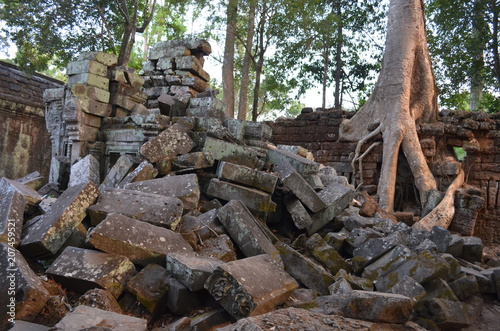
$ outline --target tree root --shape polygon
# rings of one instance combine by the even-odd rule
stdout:
[[[355,184],[356,167],[355,166],[356,161],[359,161],[359,166],[361,173],[360,184],[361,186],[363,182],[362,175],[362,159],[376,146],[380,144],[380,142],[375,142],[360,156],[362,146],[369,140],[373,138],[377,135],[382,132],[382,126],[380,123],[377,128],[358,141],[357,146],[356,144],[355,154],[351,162],[351,164],[353,171],[353,186],[357,186]]]
[[[462,186],[464,182],[465,175],[463,169],[460,172],[448,188],[443,198],[439,204],[427,215],[423,218],[417,223],[415,225],[419,226],[423,226],[426,230],[431,230],[433,226],[440,226],[444,228],[448,228],[453,218],[455,210],[454,203],[454,197],[456,190]]]
[[[362,162],[365,156],[366,156],[377,146],[381,144],[381,142],[374,142],[362,155],[358,157],[359,164],[360,182],[357,187],[356,190],[364,184],[363,173],[363,169]],[[353,175],[355,175],[355,172],[353,172]],[[355,181],[355,180],[356,179],[352,180]]]

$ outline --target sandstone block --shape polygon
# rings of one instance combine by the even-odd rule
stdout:
[[[96,330],[103,328],[106,330],[134,331],[147,331],[147,320],[139,318],[116,313],[81,305],[77,307],[63,318],[55,327],[61,330],[83,330],[81,329]]]
[[[32,226],[26,229],[19,249],[27,256],[32,257],[54,254],[61,248],[64,243],[71,235],[87,214],[87,208],[94,203],[99,195],[98,188],[91,182],[73,186],[64,191],[47,213],[42,216],[40,220]]]
[[[314,162],[305,158],[294,153],[289,152],[285,150],[277,149],[269,149],[267,156],[267,161],[272,163],[278,165],[284,161],[290,162],[290,164],[300,175],[305,176],[313,174],[318,174],[319,170],[319,163]]]
[[[168,291],[168,280],[169,276],[166,269],[156,264],[149,264],[131,279],[127,284],[127,290],[131,293],[136,296],[138,301],[149,311],[154,315],[160,311],[166,302],[166,295]]]
[[[172,170],[177,172],[184,171],[188,171],[212,167],[214,163],[214,160],[212,154],[208,152],[195,152],[181,155],[171,160]]]
[[[411,277],[406,276],[388,291],[390,293],[402,295],[411,298],[413,305],[419,301],[424,298],[427,293],[424,287],[417,282]]]
[[[297,199],[293,198],[286,202],[286,207],[291,216],[293,221],[295,225],[298,229],[303,229],[310,226],[313,222],[312,218],[306,209],[301,202]]]
[[[279,242],[274,245],[279,251],[286,271],[296,279],[309,288],[317,291],[322,295],[326,295],[329,293],[328,286],[334,282],[334,277],[321,266],[309,258],[301,254],[284,243]]]
[[[343,270],[350,271],[350,267],[340,254],[332,247],[326,243],[320,235],[315,234],[306,241],[306,247],[312,256],[326,268],[330,272],[335,275],[340,269],[345,269]]]
[[[84,60],[80,60],[78,61],[69,62],[65,73],[69,76],[77,74],[87,74],[85,73],[97,75],[103,77],[107,77],[108,73],[108,67],[96,61]]]
[[[0,177],[0,196],[7,196],[9,191],[14,190],[23,195],[27,202],[27,206],[36,207],[42,201],[43,197],[33,189],[17,181],[8,179],[4,177]]]
[[[140,191],[141,192],[157,194],[172,198],[177,198],[181,200],[183,204],[183,208],[186,210],[192,210],[197,208],[200,197],[200,190],[196,174],[188,174],[184,175],[179,175],[141,181],[132,183],[125,185],[125,189]]]
[[[99,170],[100,168],[99,161],[92,155],[90,154],[71,166],[71,171],[68,186],[69,187],[77,185],[91,181],[96,185],[100,185],[100,174]]]
[[[404,324],[410,319],[412,311],[412,304],[409,298],[401,295],[385,293],[362,291],[353,290],[353,292],[346,295],[327,296],[318,298],[319,307],[324,309],[327,314],[338,313],[344,316],[352,318],[376,322],[400,324]]]
[[[77,74],[69,76],[68,79],[68,83],[69,85],[74,84],[85,84],[99,88],[104,90],[107,91],[109,90],[109,79],[106,77],[104,77],[90,73],[80,73],[82,74]]]
[[[195,145],[194,143],[185,131],[178,124],[174,124],[153,139],[144,144],[141,148],[141,154],[145,156],[150,162],[156,162],[163,158],[172,157],[190,152]]]
[[[242,201],[247,207],[253,210],[263,212],[274,212],[276,209],[276,203],[272,201],[272,196],[269,194],[262,191],[223,181],[222,181],[215,178],[211,180],[206,193],[211,196],[228,201],[233,199]]]
[[[285,302],[288,298],[298,286],[298,283],[289,275],[269,256],[264,254],[234,261],[219,266],[212,274],[205,284],[205,287],[210,293],[233,317],[237,319],[266,313],[272,310],[277,306]]]
[[[463,237],[462,255],[460,257],[469,262],[481,262],[482,258],[483,249],[484,245],[481,239],[477,237]]]
[[[118,56],[114,54],[102,52],[85,52],[87,53],[83,53],[78,56],[78,61],[86,60],[95,61],[109,67],[109,66],[113,66],[117,64],[118,58]]]
[[[111,214],[90,232],[89,237],[89,242],[98,249],[110,253],[119,254],[128,257],[132,262],[145,266],[150,263],[156,263],[164,266],[166,255],[173,252],[192,252],[191,246],[185,241],[181,235],[170,230],[139,221],[119,214]]]
[[[98,225],[108,215],[116,212],[135,219],[171,229],[175,229],[180,221],[183,210],[183,205],[181,200],[157,194],[147,193],[125,189],[107,189],[97,203],[89,208],[89,212],[92,225]]]
[[[175,253],[169,253],[166,258],[166,269],[169,274],[180,282],[190,290],[194,292],[203,289],[206,281],[216,268],[224,264],[224,262],[215,258],[211,258],[199,256],[193,254]]]
[[[218,210],[218,215],[219,219],[224,226],[231,237],[242,251],[246,257],[249,257],[263,254],[267,254],[277,261],[280,261],[279,252],[273,245],[270,239],[268,238],[256,219],[242,202],[237,200],[232,200]]]
[[[137,182],[144,181],[156,178],[158,174],[158,170],[149,162],[145,160],[138,165],[134,170],[129,173],[118,183],[117,188],[125,188],[126,184]]]
[[[245,166],[252,168],[256,168],[259,160],[257,151],[254,149],[249,147],[243,146],[208,137],[207,136],[205,143],[203,151],[207,152],[211,152],[215,160],[225,161]]]
[[[358,264],[361,269],[369,264],[398,245],[405,245],[405,240],[403,236],[400,232],[395,232],[390,235],[386,237],[381,238],[369,239],[365,243],[358,247],[353,250],[353,256],[358,258]]]
[[[6,191],[2,191],[0,198],[0,243],[8,244],[12,247],[17,247],[21,241],[21,235],[24,219],[24,213],[27,202],[24,196],[15,189],[13,189]]]
[[[168,310],[178,315],[185,315],[197,308],[206,304],[211,298],[209,294],[204,290],[193,292],[191,291],[176,279],[172,277],[168,278],[168,283],[169,289],[167,295],[167,303],[166,303]]]
[[[175,64],[176,70],[185,70],[199,77],[208,82],[210,80],[210,76],[203,70],[203,66],[199,60],[194,56],[185,56],[181,57],[175,57]]]
[[[0,302],[2,309],[2,315],[0,318],[0,329],[4,330],[8,330],[9,320],[18,320],[33,321],[38,314],[42,310],[50,295],[43,285],[41,280],[38,277],[30,268],[27,262],[18,250],[7,244],[0,243],[0,273]]]
[[[278,176],[251,168],[227,162],[220,162],[216,173],[217,177],[223,179],[241,184],[261,190],[271,194],[273,194],[275,188],[278,180]]]
[[[70,290],[83,293],[93,288],[102,288],[108,290],[115,298],[119,297],[125,288],[126,284],[137,272],[135,267],[129,259],[123,256],[68,246],[58,257],[47,270],[46,273],[51,276],[58,282]]]
[[[436,322],[441,329],[451,330],[454,329],[460,329],[474,324],[481,310],[476,307],[461,302],[436,298],[430,300],[425,304],[429,312],[432,316],[432,320]]]
[[[408,260],[413,254],[408,248],[402,245],[397,245],[397,246],[366,267],[365,268],[362,274],[362,276],[371,280],[375,281],[395,270],[402,264]]]
[[[237,259],[236,252],[232,240],[225,234],[216,237],[207,239],[203,243],[203,245],[200,249],[200,255],[209,257],[216,258],[225,262],[233,261]]]
[[[109,171],[99,187],[101,194],[108,188],[115,188],[125,177],[129,173],[133,166],[135,162],[133,157],[126,154],[122,154],[118,159]]]

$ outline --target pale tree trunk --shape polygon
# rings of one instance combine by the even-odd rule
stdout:
[[[226,112],[229,117],[234,118],[235,99],[234,94],[234,54],[235,50],[236,28],[237,4],[238,6],[237,0],[229,0],[227,7],[227,19],[225,43],[223,65],[222,69],[223,91],[223,97],[226,108]]]
[[[326,46],[325,44],[323,56],[324,58],[323,78],[322,87],[322,108],[326,110],[326,92],[328,81],[329,61],[329,52],[327,44]]]
[[[388,27],[382,68],[373,92],[365,105],[349,120],[345,120],[341,125],[340,140],[359,141],[354,162],[359,156],[362,144],[381,134],[383,142],[383,152],[382,165],[377,193],[380,206],[387,211],[393,211],[399,150],[402,149],[409,164],[415,180],[415,185],[419,191],[420,201],[425,206],[430,192],[437,189],[436,181],[428,166],[418,138],[416,126],[420,123],[428,123],[437,121],[437,91],[428,50],[422,0],[391,0],[388,18]],[[440,204],[437,208],[445,209],[451,206]],[[460,186],[460,177],[454,186]],[[377,128],[373,131],[369,131],[375,124]]]
[[[256,3],[255,1],[250,1],[249,16],[247,35],[243,65],[241,79],[241,85],[239,94],[238,113],[238,120],[245,120],[247,112],[248,92],[250,71],[251,57],[252,48],[253,40],[255,29],[255,23]]]
[[[334,105],[335,109],[341,109],[341,90],[342,68],[342,58],[343,36],[342,13],[341,0],[336,0],[336,7],[338,19],[337,36],[336,62],[335,85],[335,94],[334,92],[335,101]]]
[[[262,4],[262,8],[260,14],[260,18],[258,26],[258,38],[256,48],[256,60],[254,57],[255,73],[255,79],[253,95],[252,112],[252,121],[256,122],[259,115],[259,97],[261,82],[261,77],[264,63],[264,59],[265,53],[267,49],[268,44],[268,40],[264,38],[266,38],[265,29],[268,11],[269,8],[265,0]]]

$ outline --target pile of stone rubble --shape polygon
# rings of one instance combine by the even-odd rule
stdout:
[[[34,174],[15,180],[4,178],[0,179],[0,305],[8,310],[0,317],[1,329],[9,329],[15,316],[14,330],[76,330],[92,328],[96,330],[291,330],[402,330],[443,330],[458,329],[472,325],[482,311],[483,295],[500,296],[500,260],[484,260],[482,241],[476,237],[462,237],[437,226],[429,231],[420,228],[413,218],[384,213],[370,196],[355,191],[334,169],[314,162],[305,149],[295,146],[274,146],[268,142],[271,130],[266,124],[226,119],[215,98],[214,92],[190,98],[181,113],[171,112],[168,125],[162,120],[160,133],[140,146],[140,157],[122,154],[101,177],[102,165],[91,153],[72,165],[67,189],[57,193],[50,184],[40,187],[40,178]],[[173,100],[182,97],[162,94],[157,106],[168,105],[167,111],[173,111]],[[137,122],[151,114],[123,114]],[[202,78],[188,75],[194,81]]]

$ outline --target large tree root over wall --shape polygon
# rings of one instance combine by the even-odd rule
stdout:
[[[381,71],[373,93],[363,107],[349,120],[344,121],[340,129],[340,140],[358,142],[358,146],[353,164],[359,157],[361,146],[381,133],[383,141],[383,152],[382,167],[378,187],[379,203],[384,210],[391,212],[394,208],[394,201],[399,150],[402,149],[409,164],[418,190],[422,206],[426,206],[429,194],[437,188],[436,181],[427,163],[418,138],[417,124],[436,122],[438,111],[436,86],[427,44],[424,13],[422,0],[391,0],[388,18],[388,26],[384,57]],[[454,192],[463,182],[463,177],[451,186],[452,192],[447,192],[448,199],[444,199],[428,216],[425,224],[449,224],[453,216],[453,200]]]

